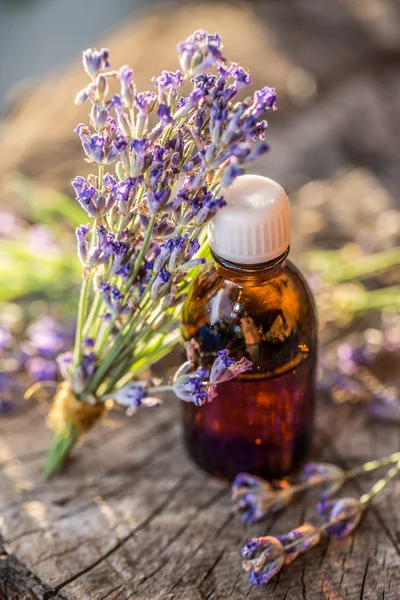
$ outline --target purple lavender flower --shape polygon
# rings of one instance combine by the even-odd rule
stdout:
[[[166,202],[167,202],[170,195],[170,189],[164,187],[164,189],[154,192],[152,190],[148,190],[147,195],[147,202],[150,212],[153,214],[157,213]]]
[[[172,389],[177,397],[182,400],[188,402],[193,402],[196,406],[200,406],[209,400],[209,389],[207,385],[203,383],[202,377],[196,373],[180,374],[173,383]]]
[[[113,253],[113,246],[114,238],[113,234],[109,233],[104,226],[97,227],[97,245],[90,253],[87,264],[89,266],[96,266],[107,263]]]
[[[100,193],[98,191],[94,186],[88,184],[83,177],[79,176],[71,182],[76,192],[76,198],[81,205],[92,218],[96,219],[100,219],[106,215],[111,209],[115,201],[114,195],[112,192]],[[111,179],[107,179],[105,183],[106,183]]]
[[[162,403],[161,399],[149,397],[148,392],[148,382],[131,382],[117,390],[113,395],[113,399],[119,404],[128,408],[127,413],[128,415],[132,415],[139,407],[152,407],[161,405]]]
[[[185,236],[178,236],[172,239],[171,249],[168,265],[169,272],[173,272],[176,268],[181,259],[184,257],[185,251],[186,246],[189,235],[185,233]]]
[[[107,123],[108,113],[107,109],[95,103],[92,108],[90,116],[92,124],[98,132],[101,132],[105,127]]]
[[[226,202],[222,196],[216,197],[210,192],[205,192],[201,197],[200,203],[200,207],[197,211],[196,216],[196,224],[201,225],[206,222],[210,220],[218,211],[226,205]]]
[[[120,151],[120,142],[114,143],[112,139],[109,135],[105,135],[91,134],[89,128],[82,124],[81,124],[74,130],[79,136],[81,140],[82,146],[89,160],[95,164],[110,164],[114,162]]]
[[[228,165],[224,170],[221,180],[221,187],[226,188],[230,186],[237,177],[244,174],[244,169],[238,166],[237,162],[233,158]]]
[[[235,478],[232,485],[231,497],[234,503],[236,510],[241,514],[241,518],[243,522],[251,524],[259,520],[277,512],[289,505],[292,500],[293,496],[290,486],[279,488],[274,488],[266,481],[256,476],[245,473],[239,473]]]
[[[236,88],[238,90],[242,88],[251,84],[251,75],[236,63],[232,63],[228,66],[222,64],[218,65],[218,72],[221,78],[224,80],[228,79],[230,77],[234,79]]]
[[[285,556],[284,549],[280,541],[276,537],[266,536],[267,537],[251,538],[242,549],[241,554],[246,559],[242,561],[242,566],[245,571],[249,573],[249,579],[253,585],[263,585],[270,581],[281,569],[285,562]]]
[[[171,279],[170,273],[163,268],[161,268],[152,286],[151,291],[151,296],[154,300],[161,296],[166,294],[169,288],[169,284]]]
[[[157,99],[156,95],[152,92],[144,92],[136,95],[136,106],[139,111],[141,115],[147,117],[154,109],[157,103]]]
[[[312,486],[323,486],[323,491],[320,495],[321,500],[334,495],[342,486],[346,479],[345,471],[335,465],[328,463],[323,463],[309,462],[304,465],[301,476],[303,481],[308,483]]]
[[[82,264],[86,265],[88,258],[89,248],[89,244],[87,240],[87,236],[90,230],[90,224],[82,225],[76,228],[77,250],[79,258]]]
[[[157,89],[158,93],[159,102],[166,104],[168,103],[168,96],[175,98],[178,91],[183,83],[184,78],[182,71],[171,72],[163,70],[161,75],[152,79]]]
[[[133,77],[133,71],[129,66],[125,65],[119,69],[118,74],[119,79],[121,84],[121,97],[123,102],[126,107],[130,108],[133,106],[135,97],[135,89]]]
[[[109,55],[109,50],[104,48],[100,50],[92,49],[88,49],[83,52],[83,65],[84,69],[89,76],[94,79],[100,71],[110,66],[108,61]]]
[[[206,94],[206,90],[202,87],[195,87],[189,95],[185,102],[178,110],[174,115],[174,119],[177,121],[188,115],[190,111],[198,107],[201,100]],[[202,125],[205,121],[206,113],[202,110],[203,118],[201,123],[194,123],[199,131]],[[198,115],[196,118],[198,119]]]
[[[251,113],[253,117],[257,118],[270,109],[276,109],[276,100],[277,98],[275,88],[265,87],[264,88],[254,93],[253,102],[250,108]]]
[[[50,360],[40,357],[34,357],[29,359],[26,363],[26,370],[31,379],[35,382],[44,381],[55,381],[57,378],[57,365],[54,360]]]
[[[157,273],[164,267],[166,266],[172,251],[174,247],[174,240],[168,240],[168,241],[160,245],[157,257],[155,259],[153,267],[154,272]]]
[[[34,351],[43,357],[49,359],[54,359],[65,347],[71,341],[71,337],[66,329],[50,317],[43,317],[30,325],[27,330],[29,342]]]
[[[218,384],[225,382],[234,378],[238,375],[252,368],[252,362],[247,359],[248,358],[242,357],[240,361],[236,361],[231,357],[229,355],[229,350],[222,350],[219,351],[216,359],[213,364],[211,369],[210,380],[211,384]]]
[[[221,52],[223,46],[220,37],[216,34],[210,34],[205,31],[198,30],[185,41],[178,45],[179,58],[181,67],[184,72],[194,76],[204,73],[214,65],[224,61]]]
[[[338,539],[342,539],[351,533],[357,526],[361,519],[363,512],[363,508],[359,500],[354,498],[342,498],[338,500],[330,501],[322,501],[319,505],[319,514],[328,514],[328,519],[331,524],[326,530],[328,534],[334,536]]]

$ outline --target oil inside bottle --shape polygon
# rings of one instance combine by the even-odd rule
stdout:
[[[313,361],[306,357],[297,366],[283,373],[261,379],[240,379],[229,381],[218,385],[218,396],[211,402],[199,408],[189,402],[183,404],[184,435],[189,453],[200,466],[218,476],[231,478],[241,471],[245,471],[270,479],[279,478],[297,468],[305,458],[309,450],[312,438],[313,428],[314,393],[314,368]]]

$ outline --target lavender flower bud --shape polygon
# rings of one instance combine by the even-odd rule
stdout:
[[[90,48],[84,51],[82,56],[83,64],[84,69],[89,76],[94,79],[100,71],[110,66],[108,61],[109,53],[108,49],[104,49],[98,50]]]
[[[325,514],[329,513],[329,521],[332,525],[326,529],[328,534],[334,536],[338,539],[342,539],[351,533],[357,526],[361,519],[363,511],[362,506],[357,498],[342,498],[335,501],[321,503],[320,508],[320,514]]]
[[[261,519],[269,516],[281,510],[290,504],[293,498],[293,492],[290,487],[274,488],[267,482],[260,478],[246,473],[239,473],[235,478],[232,485],[232,499],[235,505],[235,509],[241,514],[242,521],[251,524]]]
[[[221,52],[223,46],[218,34],[209,34],[209,32],[198,30],[184,42],[180,43],[178,46],[179,59],[182,70],[192,76],[199,75],[205,72],[215,64],[224,61]]]
[[[172,239],[172,247],[168,265],[169,270],[172,272],[175,270],[180,260],[184,255],[186,243],[187,242],[188,234],[183,237],[182,236],[178,236]]]
[[[201,225],[205,223],[211,219],[218,211],[226,205],[226,202],[223,197],[214,197],[212,193],[208,191],[208,193],[203,194],[199,203],[199,207],[195,215],[196,225]]]
[[[221,180],[221,187],[226,188],[230,186],[237,177],[244,174],[244,170],[238,166],[236,162],[232,159],[228,166],[224,169],[223,174]]]
[[[156,95],[152,92],[144,92],[136,95],[136,106],[138,110],[143,116],[147,117],[154,109],[157,103],[157,99]]]
[[[87,264],[88,257],[89,245],[87,241],[87,236],[90,230],[90,225],[88,224],[86,225],[82,225],[77,228],[76,231],[77,243],[78,241],[77,247],[78,255],[81,262],[84,266]]]
[[[172,240],[167,241],[167,242],[160,246],[160,250],[158,256],[155,258],[153,268],[154,273],[158,274],[166,265],[171,254],[174,245]]]
[[[124,104],[127,108],[132,108],[134,104],[135,94],[135,88],[133,80],[133,72],[130,67],[125,65],[119,69],[118,75],[121,85],[121,97]]]
[[[42,357],[37,356],[32,358],[28,359],[25,365],[25,368],[29,376],[34,382],[47,381],[55,381],[57,378],[57,366],[55,362],[51,360],[48,360]]]
[[[175,307],[180,305],[187,298],[187,294],[185,293],[178,296],[174,293],[170,293],[164,298],[162,306],[162,310],[165,311],[169,309],[170,308],[175,308]]]
[[[335,465],[327,463],[308,462],[303,468],[302,474],[301,476],[303,481],[308,482],[312,486],[324,486],[324,490],[320,496],[321,500],[334,495],[342,486],[346,479],[345,472],[340,468]]]
[[[108,113],[106,109],[96,104],[94,104],[91,111],[91,122],[96,130],[100,132],[105,128],[107,121]]]
[[[171,276],[165,269],[161,268],[152,286],[151,291],[151,299],[155,300],[162,296],[166,294],[170,286]]]
[[[218,384],[233,379],[238,375],[252,368],[252,362],[247,359],[248,358],[242,357],[238,362],[229,356],[229,350],[222,350],[219,351],[216,359],[213,364],[211,369],[210,380],[211,384]]]
[[[201,406],[209,399],[209,395],[207,386],[203,384],[203,381],[201,376],[195,373],[191,373],[187,374],[183,374],[178,376],[174,382],[172,388],[176,396],[180,399],[187,402],[192,402],[197,406]]]
[[[89,95],[88,88],[83,88],[85,89],[80,90],[76,96],[75,100],[75,104],[78,105],[80,105],[84,103],[89,97]]]
[[[164,216],[154,229],[153,232],[153,237],[157,239],[165,239],[170,237],[173,233],[175,229],[175,223]]]
[[[161,190],[156,192],[148,190],[146,197],[149,210],[151,214],[157,213],[168,200],[170,193],[170,188],[165,188]]]
[[[155,398],[148,397],[148,382],[131,382],[122,387],[115,392],[114,391],[113,397],[116,402],[122,406],[128,407],[127,415],[131,415],[140,407],[152,407],[162,405],[162,400]]]
[[[276,100],[277,98],[275,88],[265,87],[260,90],[255,92],[250,110],[251,114],[256,118],[260,117],[263,113],[270,109],[276,109]]]
[[[168,103],[168,96],[171,95],[173,100],[175,98],[178,91],[183,82],[183,73],[180,71],[173,72],[169,72],[164,70],[161,75],[152,79],[158,91],[159,102],[166,104]]]
[[[127,118],[126,114],[125,114],[121,99],[119,95],[114,95],[111,101],[111,105],[115,110],[117,116],[118,124],[119,128],[120,128],[124,135],[130,137],[131,133],[131,125]]]
[[[285,556],[283,547],[281,543],[276,537],[266,536],[267,537],[254,538],[250,539],[246,545],[241,550],[242,555],[246,560],[242,561],[242,566],[245,571],[249,572],[249,579],[253,585],[263,585],[270,581],[281,569],[285,562]]]

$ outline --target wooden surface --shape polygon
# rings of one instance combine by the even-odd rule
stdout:
[[[247,529],[231,511],[229,486],[203,473],[186,458],[180,435],[178,402],[171,399],[161,409],[143,410],[131,420],[122,420],[114,430],[101,425],[91,434],[63,475],[46,484],[41,480],[44,452],[50,438],[37,407],[1,423],[0,520],[4,547],[0,559],[0,599],[127,600],[131,598],[143,600],[217,600],[228,599],[320,600],[399,599],[400,581],[400,514],[398,508],[400,482],[392,486],[368,512],[356,533],[346,540],[325,542],[281,572],[280,577],[263,589],[252,588],[240,566],[240,548],[248,536],[283,532],[315,517],[309,498],[300,499],[287,512]],[[398,448],[399,428],[371,421],[359,407],[335,406],[321,400],[318,412],[317,457],[348,467]],[[358,495],[372,483],[370,477],[348,485],[347,494]]]
[[[186,457],[180,437],[178,401],[171,399],[161,409],[143,410],[132,419],[97,427],[89,436],[62,476],[47,484],[41,478],[44,454],[50,440],[42,408],[33,404],[25,412],[0,420],[0,600],[226,600],[398,600],[400,596],[400,512],[398,506],[400,483],[395,483],[379,498],[354,535],[341,542],[325,542],[281,572],[278,578],[262,590],[251,587],[240,567],[240,546],[249,536],[284,532],[314,517],[310,503],[301,499],[287,512],[247,530],[232,513],[228,487],[197,469]],[[230,56],[252,69],[255,85],[275,85],[279,93],[279,112],[270,117],[270,142],[273,149],[257,170],[276,178],[292,192],[294,240],[292,254],[297,263],[303,249],[338,246],[354,241],[373,251],[399,242],[400,138],[400,67],[399,4],[394,0],[294,0],[263,2],[254,2],[168,8],[131,24],[107,41],[116,65],[131,62],[141,88],[162,68],[174,68],[175,43],[198,27],[219,28]],[[15,169],[37,181],[69,192],[68,182],[86,169],[72,127],[86,116],[86,109],[74,107],[71,100],[85,81],[77,65],[32,90],[4,123],[0,144],[1,175],[0,202],[11,204],[15,199],[6,183]],[[315,456],[348,467],[399,449],[399,427],[370,420],[358,406],[334,406],[320,397]],[[369,488],[370,478],[348,484],[347,493],[357,495]]]

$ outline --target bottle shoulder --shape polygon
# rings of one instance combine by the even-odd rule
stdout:
[[[314,313],[314,303],[312,294],[305,278],[301,272],[291,261],[287,260],[282,268],[270,274],[267,270],[248,276],[242,274],[238,276],[233,272],[227,276],[227,270],[220,270],[215,263],[208,263],[201,268],[190,286],[188,299],[185,308],[186,313],[197,304],[204,307],[210,304],[222,305],[227,302],[228,306],[237,301],[248,310],[267,311],[280,307],[295,313],[307,309]]]
[[[229,273],[212,263],[203,266],[191,285],[182,311],[182,334],[187,339],[195,337],[206,352],[224,348],[242,349],[247,355],[254,356],[254,349],[258,347],[257,354],[263,362],[279,363],[290,355],[293,359],[304,348],[306,352],[315,351],[317,328],[315,310],[312,294],[303,275],[292,262],[286,261],[284,265],[272,273],[261,271],[248,277]]]

